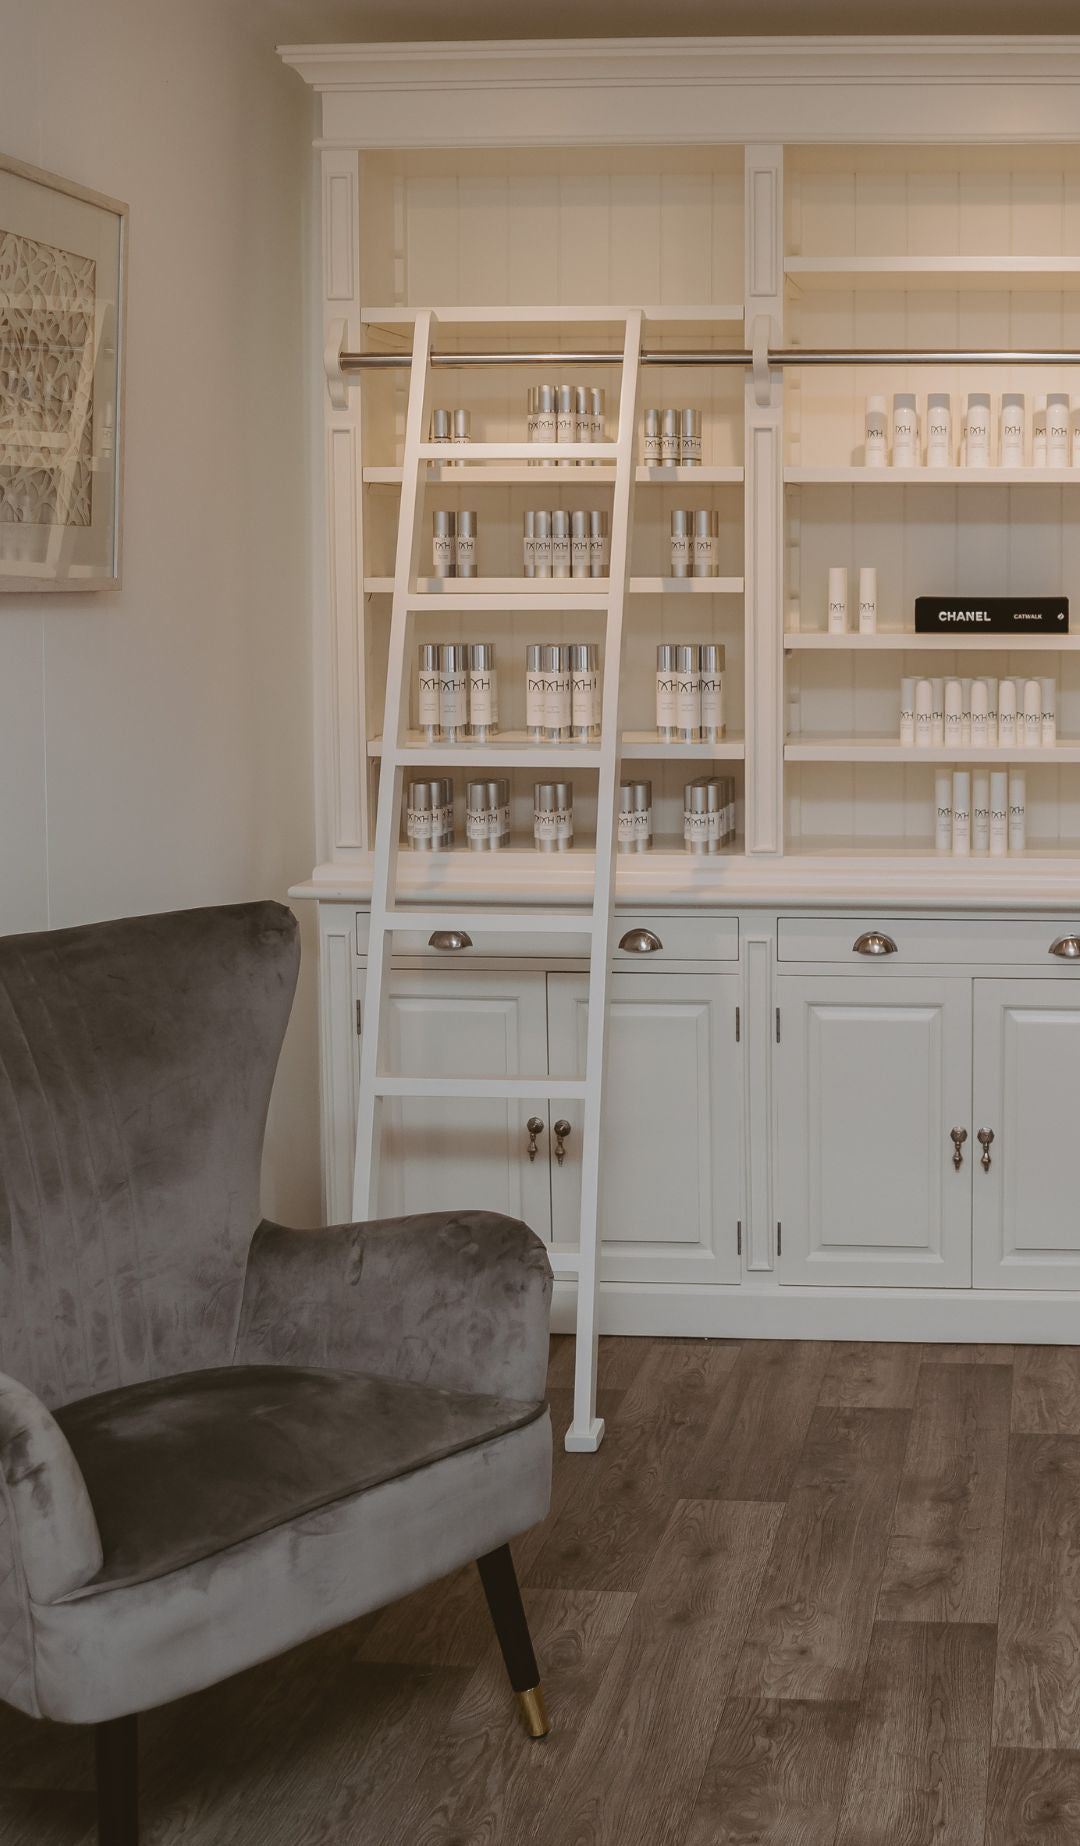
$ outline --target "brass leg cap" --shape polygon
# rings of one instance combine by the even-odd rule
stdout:
[[[534,1687],[516,1694],[527,1734],[534,1739],[539,1739],[547,1735],[550,1729],[550,1724],[546,1710],[542,1688],[539,1684]]]

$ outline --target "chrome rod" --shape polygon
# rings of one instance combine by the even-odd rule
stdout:
[[[1080,365],[1080,350],[815,349],[787,348],[769,351],[769,367],[888,365]],[[621,364],[622,354],[615,351],[431,352],[431,367],[455,369],[520,365],[539,366],[592,366]],[[754,354],[743,349],[697,350],[642,350],[642,366],[673,367],[750,367]],[[369,370],[409,367],[410,353],[343,352],[340,356],[340,370],[346,375]]]

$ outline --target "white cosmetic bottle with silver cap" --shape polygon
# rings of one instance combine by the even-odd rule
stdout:
[[[441,739],[439,647],[434,643],[420,643],[418,651],[419,656],[417,690],[417,722],[420,733],[426,741],[433,742]]]
[[[624,853],[642,852],[650,849],[652,844],[652,785],[649,780],[620,783],[617,840],[618,851]]]
[[[571,687],[571,735],[574,741],[592,741],[599,738],[601,730],[599,648],[596,643],[576,643],[569,647]]]
[[[657,645],[656,695],[656,728],[659,741],[674,742],[676,738],[676,647],[669,642]]]
[[[681,644],[676,646],[675,689],[675,713],[676,741],[685,743],[696,742],[700,738],[701,712],[700,647],[696,644]]]
[[[471,737],[478,741],[486,741],[497,735],[499,730],[498,683],[494,643],[472,643],[469,648],[469,724]]]
[[[701,739],[706,742],[717,742],[724,739],[726,732],[724,694],[725,648],[721,644],[707,643],[701,646]]]

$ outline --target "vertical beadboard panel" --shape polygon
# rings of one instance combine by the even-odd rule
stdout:
[[[658,172],[615,172],[610,175],[610,206],[609,261],[613,305],[636,302],[645,305],[658,304],[662,298],[661,251],[661,178]]]
[[[559,265],[559,180],[556,174],[538,173],[515,177],[511,195],[508,237],[508,261],[512,304],[521,306],[558,304],[562,298]]]
[[[323,1199],[324,1223],[342,1223],[351,1217],[351,1194],[358,1095],[359,1041],[356,1031],[356,993],[353,907],[342,904],[319,905],[320,953],[320,1044]]]
[[[343,409],[325,400],[325,453],[328,561],[326,607],[318,612],[316,641],[317,731],[323,775],[320,797],[320,856],[362,849],[366,842],[366,761],[364,749],[364,660],[361,629],[361,564],[363,540],[362,473],[362,413],[360,392],[352,390]],[[352,344],[360,342],[359,218],[359,166],[356,152],[329,149],[322,153],[322,229],[324,268],[324,324],[328,338],[332,325],[344,317]]]

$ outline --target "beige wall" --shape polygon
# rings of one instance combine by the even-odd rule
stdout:
[[[130,202],[124,588],[121,593],[65,597],[0,595],[0,931],[55,927],[109,916],[284,893],[314,862],[310,673],[309,464],[305,383],[308,184],[312,119],[307,91],[275,58],[272,26],[260,9],[208,0],[0,0],[0,144],[5,152]],[[266,1208],[276,1216],[311,1222],[318,1210],[314,931],[304,917],[306,970],[275,1095],[266,1163]]]

